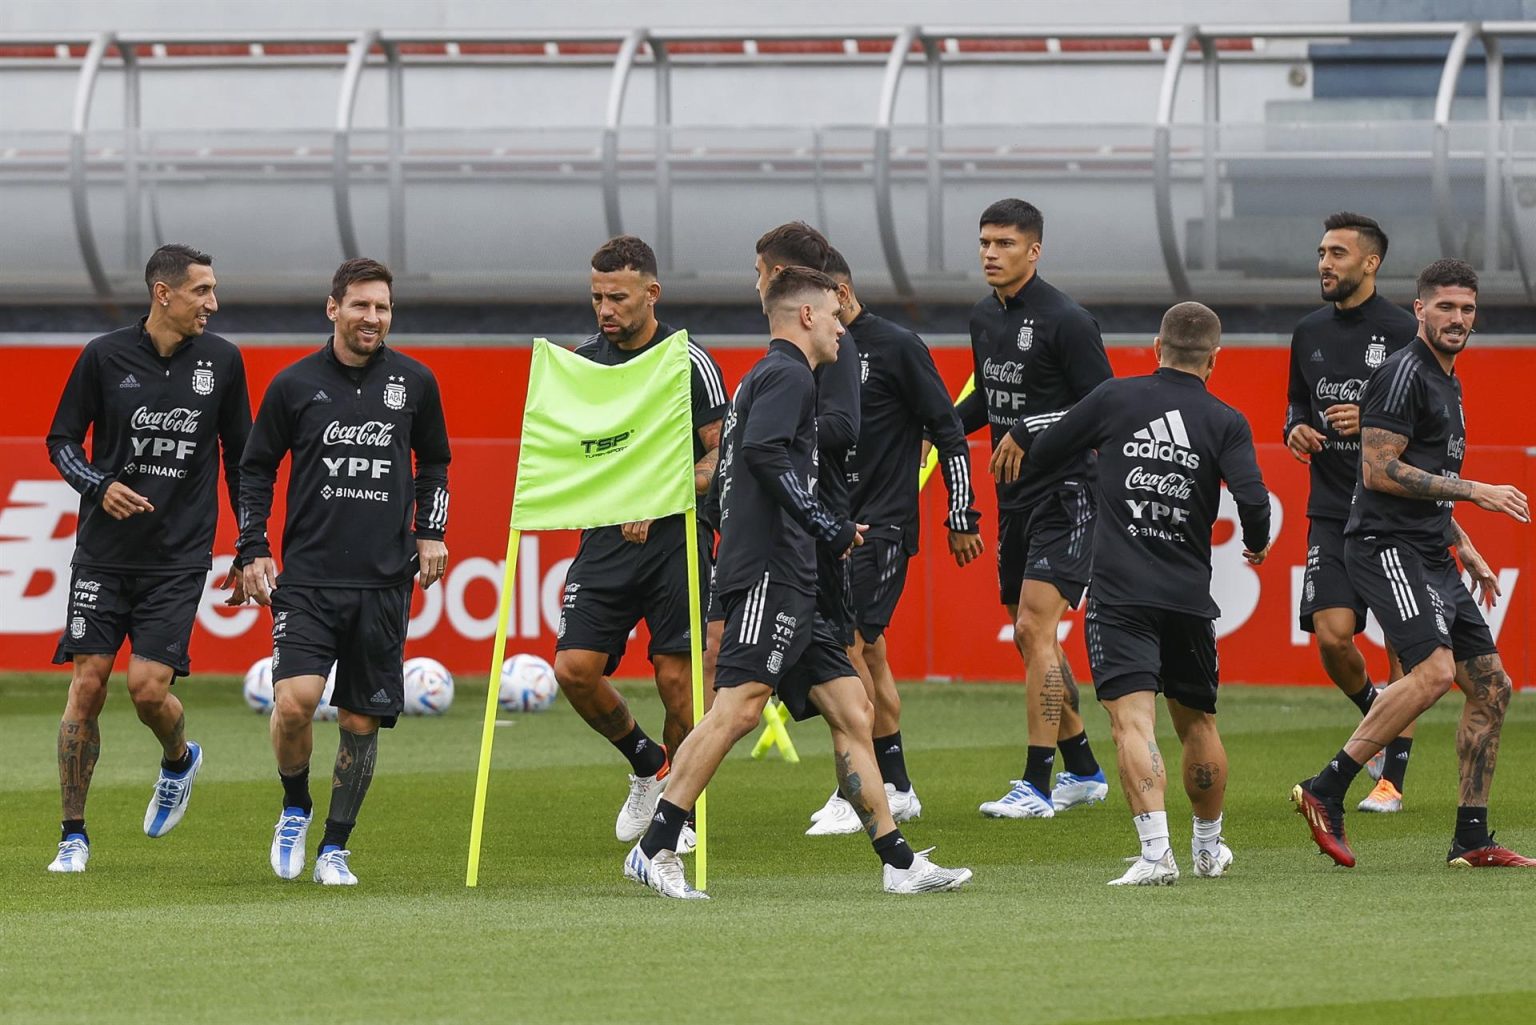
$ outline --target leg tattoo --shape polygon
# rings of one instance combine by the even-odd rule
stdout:
[[[340,732],[340,742],[333,775],[333,788],[328,820],[349,825],[354,823],[373,777],[377,750],[377,731],[359,735],[343,728]]]
[[[182,750],[185,738],[185,715],[183,710],[179,715],[172,729],[165,737],[159,738],[162,744],[164,757],[168,759],[174,759]]]
[[[65,720],[61,722],[57,745],[63,819],[83,819],[87,794],[100,751],[100,732],[97,720],[93,718],[80,721]]]
[[[874,809],[863,788],[863,782],[860,775],[852,770],[850,753],[846,751],[835,751],[835,765],[839,791],[854,809],[867,835],[873,840],[877,827]]]
[[[1498,754],[1502,725],[1511,696],[1512,684],[1496,654],[1470,659],[1465,665],[1465,705],[1456,738],[1460,780],[1460,803],[1465,806],[1486,806]]]
[[[1062,714],[1062,707],[1065,696],[1066,688],[1063,677],[1064,662],[1058,662],[1048,667],[1045,673],[1042,690],[1042,716],[1044,721],[1053,727],[1059,726]]]
[[[1190,766],[1190,774],[1195,786],[1201,790],[1209,790],[1216,784],[1220,775],[1220,770],[1217,762],[1207,762],[1205,763],[1195,763]]]
[[[1065,697],[1068,706],[1076,713],[1080,713],[1080,698],[1079,687],[1075,680],[1067,660],[1063,657],[1059,663],[1059,669],[1062,677]]]
[[[609,740],[617,740],[622,738],[634,728],[635,722],[625,702],[621,698],[614,708],[605,712],[582,712],[584,720],[597,732]]]

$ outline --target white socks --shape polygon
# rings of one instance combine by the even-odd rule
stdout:
[[[1133,821],[1141,843],[1141,857],[1149,861],[1158,861],[1170,851],[1169,834],[1166,811],[1159,811],[1133,816]]]
[[[1197,816],[1193,816],[1193,828],[1192,847],[1195,852],[1205,851],[1214,854],[1220,840],[1222,831],[1223,817],[1219,815],[1213,820],[1203,819]]]

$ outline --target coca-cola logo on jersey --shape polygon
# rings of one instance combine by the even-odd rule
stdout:
[[[130,423],[133,430],[154,430],[172,433],[193,434],[197,432],[200,410],[179,407],[168,410],[152,411],[142,405],[132,415]]]
[[[1130,470],[1125,479],[1124,485],[1127,490],[1152,492],[1160,496],[1184,500],[1189,500],[1192,492],[1192,481],[1183,474],[1172,471],[1161,473],[1148,471],[1143,467],[1138,465]]]
[[[1012,360],[997,362],[988,357],[983,364],[983,375],[985,379],[996,382],[1017,385],[1023,383],[1023,364]]]
[[[1359,403],[1366,381],[1356,378],[1333,382],[1324,377],[1317,383],[1316,395],[1319,400],[1336,402]]]
[[[386,447],[392,443],[393,424],[381,421],[371,420],[360,424],[343,425],[338,421],[332,421],[325,430],[322,437],[323,443],[329,445],[342,444]]]

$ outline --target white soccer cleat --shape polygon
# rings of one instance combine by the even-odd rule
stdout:
[[[1216,878],[1226,874],[1234,859],[1233,851],[1222,839],[1218,839],[1216,848],[1212,850],[1201,849],[1193,840],[1191,848],[1195,877]]]
[[[693,827],[685,824],[680,832],[677,848],[677,854],[682,855],[694,853],[697,846],[697,834]]]
[[[1139,856],[1125,860],[1131,862],[1130,868],[1120,877],[1108,883],[1112,886],[1155,886],[1170,885],[1177,881],[1180,874],[1171,848],[1159,860],[1151,861]]]
[[[659,850],[654,858],[647,857],[638,842],[625,858],[624,873],[626,878],[647,886],[664,897],[686,900],[709,900],[708,894],[694,888],[687,882],[682,864],[676,851]]]
[[[190,799],[193,784],[203,762],[202,748],[197,743],[188,741],[187,745],[192,757],[191,765],[184,773],[176,774],[161,768],[154,793],[146,811],[143,827],[146,835],[153,838],[163,836],[174,828],[183,818]]]
[[[347,862],[351,851],[340,849],[330,849],[320,854],[315,864],[313,875],[313,881],[329,886],[334,885],[350,886],[357,885],[358,879],[351,871]]]
[[[890,812],[895,822],[900,823],[920,818],[922,811],[922,803],[915,791],[915,787],[906,791],[898,791],[892,783],[884,783]]]
[[[847,806],[847,802],[838,790],[834,790],[824,805],[819,808],[811,814],[810,820],[813,824],[826,815],[836,813],[840,806]]]
[[[1402,811],[1403,795],[1390,780],[1381,779],[1366,798],[1362,799],[1357,806],[1357,810],[1364,812],[1381,813],[1394,813]]]
[[[883,866],[883,887],[885,892],[899,894],[915,894],[958,890],[972,878],[972,871],[967,868],[948,869],[937,865],[928,859],[933,847],[914,853],[914,862],[908,869],[899,869],[889,865]]]
[[[864,828],[852,804],[840,798],[835,806],[830,801],[828,807],[832,809],[815,821],[806,831],[807,836],[849,835],[861,832]]]
[[[634,842],[644,834],[650,823],[666,785],[666,767],[656,775],[648,777],[629,776],[629,794],[616,819],[615,831],[618,841]]]
[[[57,856],[47,867],[48,872],[61,873],[81,873],[85,871],[89,857],[89,844],[83,836],[76,834],[59,843]]]
[[[305,843],[312,815],[297,808],[285,808],[277,821],[270,850],[270,864],[277,877],[285,879],[294,879],[302,874],[305,864]]]
[[[1045,795],[1032,784],[1023,780],[1013,780],[1009,791],[1000,799],[983,803],[978,807],[983,816],[1020,819],[1029,818],[1052,818],[1055,814],[1055,809],[1049,796]]]
[[[1061,772],[1056,775],[1051,797],[1053,808],[1058,813],[1075,807],[1103,803],[1107,798],[1109,788],[1102,769],[1090,776],[1082,776],[1067,772]]]

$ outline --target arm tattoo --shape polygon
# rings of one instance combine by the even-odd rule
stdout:
[[[866,834],[873,840],[877,827],[874,809],[868,796],[864,791],[862,777],[852,769],[850,752],[844,751],[835,751],[835,764],[839,790],[844,797],[854,809]]]
[[[100,751],[100,732],[97,720],[93,718],[80,721],[65,720],[61,722],[57,744],[57,753],[62,802],[63,819],[83,819],[87,794]]]
[[[1498,754],[1502,726],[1511,695],[1511,682],[1496,653],[1470,659],[1459,668],[1458,680],[1467,699],[1458,728],[1456,740],[1460,780],[1459,800],[1462,805],[1486,806]]]
[[[695,485],[696,493],[701,495],[708,491],[717,469],[719,460],[719,452],[716,448],[709,451],[695,463]]]
[[[1470,500],[1473,496],[1472,482],[1433,474],[1402,461],[1400,457],[1408,442],[1407,436],[1380,428],[1366,427],[1362,434],[1362,480],[1368,489],[1405,497],[1426,500]]]

